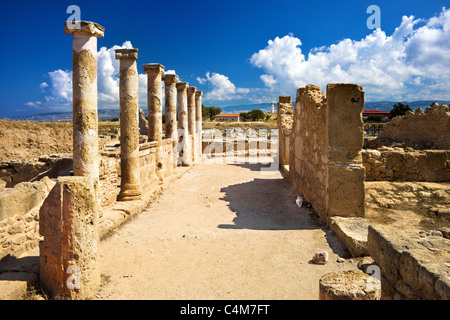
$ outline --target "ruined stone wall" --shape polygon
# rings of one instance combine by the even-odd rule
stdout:
[[[425,114],[420,108],[416,110],[416,114],[408,114],[404,116],[399,116],[392,119],[390,123],[386,125],[379,138],[394,141],[405,142],[413,146],[422,146],[424,145],[429,147],[433,146],[439,149],[450,149],[450,116],[449,107],[445,105],[435,105],[427,108],[427,113]]]
[[[362,166],[360,153],[363,143],[363,131],[362,110],[364,103],[364,93],[360,86],[349,84],[328,84],[327,89],[327,97],[317,86],[311,85],[298,89],[294,113],[293,128],[290,140],[290,162],[289,175],[293,183],[304,200],[310,202],[313,207],[326,222],[330,216],[364,216],[364,167]]]
[[[277,125],[279,132],[279,148],[280,152],[279,157],[279,162],[281,167],[284,167],[285,165],[289,165],[289,149],[290,137],[293,124],[293,111],[292,100],[291,96],[280,96],[279,101],[277,105]]]
[[[408,232],[394,228],[379,225],[375,226],[371,225],[368,231],[368,248],[370,254],[381,270],[381,289],[382,299],[393,299],[397,300],[404,299],[450,300],[450,274],[448,264],[450,256],[450,240],[438,231],[430,231]]]
[[[0,179],[6,182],[5,188],[11,188],[20,182],[39,181],[43,176],[47,176],[50,178],[55,178],[61,175],[68,174],[72,171],[73,167],[72,154],[50,154],[35,159],[6,161],[0,162]]]
[[[13,188],[9,188],[0,193],[0,259],[9,254],[16,257],[25,252],[34,248],[38,245],[40,239],[39,232],[39,209],[55,183],[50,179],[46,177],[40,181],[34,182],[23,182],[18,184]]]
[[[115,203],[119,192],[119,183],[117,167],[117,161],[113,158],[101,157],[99,163],[99,189],[100,193],[99,195],[100,199],[100,203],[102,207],[106,207],[111,205]]]
[[[325,95],[318,86],[309,85],[305,88],[301,88],[297,90],[292,133],[293,138],[290,158],[293,165],[289,169],[292,181],[306,201],[310,202],[318,213],[322,214],[326,213],[326,189],[327,167],[328,163],[327,154],[326,131],[326,100]],[[284,153],[281,148],[280,153]]]
[[[157,174],[157,169],[161,173],[160,177],[166,178],[171,176],[173,173],[173,150],[172,139],[164,139],[161,143],[161,147],[157,147],[157,142],[148,142],[140,145],[139,153],[140,171],[140,180],[142,189],[145,190],[159,182],[159,178]],[[157,152],[161,152],[161,156],[160,158],[162,162],[158,165],[156,162],[157,156]]]
[[[363,164],[366,170],[366,181],[417,181],[440,182],[446,182],[450,181],[450,150],[423,150],[421,151],[410,149],[382,147],[377,150],[363,150],[362,153]]]

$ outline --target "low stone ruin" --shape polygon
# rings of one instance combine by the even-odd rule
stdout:
[[[450,217],[448,208],[450,204],[450,114],[448,106],[434,104],[428,108],[426,113],[421,110],[391,119],[377,139],[364,137],[362,114],[364,103],[364,93],[360,86],[348,84],[328,84],[326,96],[318,87],[311,85],[298,89],[293,117],[284,116],[293,124],[278,123],[281,136],[290,134],[284,128],[291,127],[289,143],[280,142],[280,158],[289,151],[289,165],[281,166],[295,187],[303,203],[311,206],[345,244],[353,257],[371,256],[381,271],[377,279],[381,281],[381,299],[450,299],[450,242],[449,233]],[[367,288],[362,279],[376,278],[365,276],[357,279],[344,272],[325,276],[320,283],[321,299],[379,299],[377,290],[370,294],[363,290],[354,293],[355,288]],[[279,116],[288,113],[283,105],[279,106]]]

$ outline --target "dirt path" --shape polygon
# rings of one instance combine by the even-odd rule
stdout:
[[[278,171],[272,175],[262,175],[258,165],[204,165],[195,167],[172,185],[147,209],[100,244],[100,266],[103,279],[103,284],[97,299],[246,299],[318,299],[318,279],[327,272],[357,268],[350,260],[340,263],[336,261],[338,257],[348,258],[345,248],[330,231],[305,208],[299,208],[295,203],[296,196],[289,182]],[[330,257],[327,265],[315,265],[309,262],[316,251],[328,250]]]

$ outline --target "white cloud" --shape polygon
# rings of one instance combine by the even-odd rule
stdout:
[[[126,41],[120,46],[116,45],[110,48],[102,47],[99,50],[97,56],[97,63],[98,67],[97,74],[98,96],[98,108],[119,108],[119,85],[120,61],[115,59],[115,49],[124,48],[133,48],[131,41]],[[50,111],[70,111],[72,104],[72,71],[59,69],[48,73],[49,83],[45,82],[41,83],[39,87],[46,93],[44,101],[28,102],[25,105],[33,107],[38,107],[45,108]],[[139,102],[140,106],[147,104],[147,77],[145,73],[139,74]],[[167,73],[176,72],[173,70],[168,70]]]
[[[231,82],[227,76],[218,73],[214,73],[206,72],[206,78],[197,78],[200,84],[204,84],[208,83],[212,86],[212,90],[211,90],[205,94],[203,99],[207,101],[225,101],[229,100],[242,99],[244,95],[250,92],[250,90],[246,88],[238,88]]]
[[[395,97],[413,99],[420,99],[429,97],[446,99],[450,98],[450,33],[450,10],[444,8],[439,15],[426,21],[404,16],[399,27],[388,37],[384,31],[377,29],[364,38],[358,41],[345,39],[335,44],[313,49],[306,55],[301,50],[302,41],[291,34],[269,41],[267,47],[252,55],[250,63],[263,70],[264,74],[260,77],[266,86],[278,91],[279,95],[288,94],[294,94],[296,89],[310,83],[318,85],[324,90],[328,83],[347,82],[363,85],[368,99],[380,100]],[[425,22],[423,26],[417,27],[420,22]]]

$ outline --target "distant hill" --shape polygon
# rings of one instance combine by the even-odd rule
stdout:
[[[394,104],[398,103],[402,103],[406,105],[408,105],[414,110],[415,110],[420,107],[424,110],[434,102],[441,104],[444,104],[449,105],[450,101],[438,100],[425,100],[421,101],[417,101],[407,102],[403,101],[395,102],[390,101],[372,102],[366,102],[364,108],[366,110],[370,110],[391,111],[392,108]]]
[[[72,112],[55,112],[53,113],[46,113],[8,118],[12,120],[24,120],[44,122],[65,121],[72,121]],[[259,104],[240,105],[220,107],[223,113],[235,113],[248,112],[252,110],[257,109],[267,112],[271,112],[271,103],[261,103]],[[381,101],[379,102],[366,102],[364,108],[366,110],[370,110],[391,111],[393,105],[399,102],[389,101]],[[422,100],[420,101],[413,101],[409,102],[401,101],[400,102],[408,105],[414,110],[420,107],[425,110],[426,107],[430,106],[433,102],[450,105],[450,101],[438,100]],[[119,109],[99,109],[98,114],[99,120],[107,121],[115,118],[119,118],[120,114]],[[147,108],[144,106],[143,110],[146,115],[147,112]],[[275,104],[275,110],[276,108],[276,102]]]

